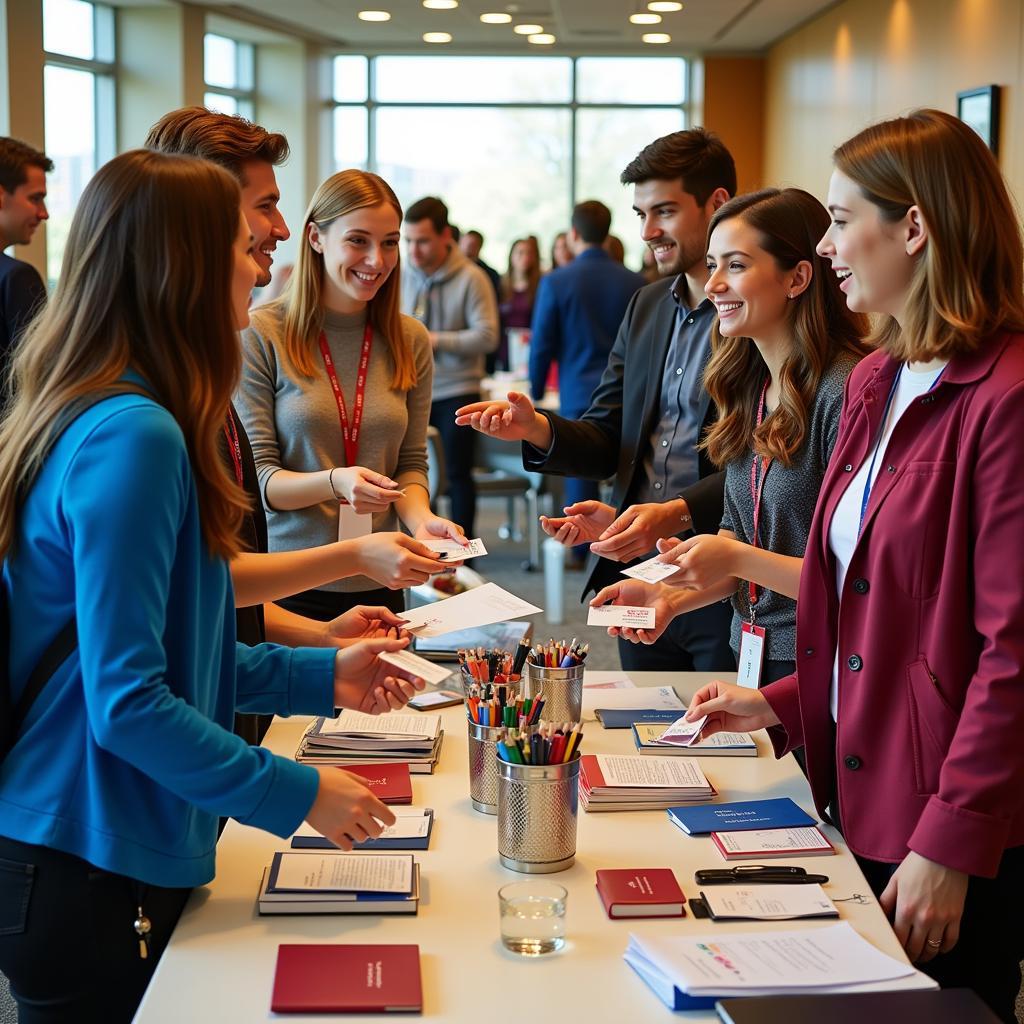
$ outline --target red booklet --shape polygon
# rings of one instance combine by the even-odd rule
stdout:
[[[412,803],[412,787],[408,762],[381,764],[359,764],[345,765],[341,770],[357,775],[367,783],[373,794],[385,804],[407,805]]]
[[[685,917],[685,898],[672,871],[666,868],[640,868],[636,869],[605,869],[596,871],[596,888],[609,916],[614,918]]]
[[[275,1013],[335,1013],[422,1012],[422,993],[418,945],[304,944],[283,944],[279,945],[271,1007]]]

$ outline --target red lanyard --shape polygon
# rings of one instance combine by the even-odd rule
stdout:
[[[756,549],[759,545],[759,528],[761,499],[765,479],[770,465],[772,461],[770,457],[759,457],[755,454],[753,458],[751,470],[751,496],[753,503],[753,528],[751,544]],[[760,395],[757,408],[756,428],[760,427],[764,416],[766,397],[769,381],[766,379]],[[749,603],[752,608],[758,601],[758,586],[753,582],[748,581],[748,588]],[[761,461],[761,473],[758,479],[758,461]]]
[[[364,396],[368,365],[372,344],[373,330],[372,325],[368,322],[365,329],[356,381],[355,406],[351,428],[350,428],[344,399],[324,331],[320,333],[319,344],[326,370],[337,402],[346,458],[346,466],[357,466],[359,436],[364,408]]]
[[[226,420],[223,426],[229,452],[233,465],[236,482],[239,486],[243,486],[243,469],[239,437],[233,414],[229,407]]]

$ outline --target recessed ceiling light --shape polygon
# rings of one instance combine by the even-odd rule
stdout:
[[[666,33],[646,33],[641,36],[643,42],[650,44],[666,44],[671,42],[671,36]]]
[[[511,14],[505,13],[485,13],[480,15],[480,22],[487,24],[507,24],[511,22],[512,18]]]
[[[385,22],[391,20],[391,15],[388,11],[372,10],[366,10],[358,12],[358,19],[369,22]]]
[[[523,35],[533,35],[543,33],[543,26],[534,24],[519,24],[514,27],[513,31],[518,34]]]
[[[629,20],[632,24],[643,25],[648,25],[659,24],[662,20],[661,14],[651,13],[635,13],[630,16]]]
[[[552,34],[546,33],[532,34],[528,38],[529,43],[537,45],[553,45],[556,41],[556,37]]]
[[[423,34],[422,38],[424,42],[428,43],[441,44],[452,42],[452,34],[445,32],[428,32]]]
[[[435,10],[449,10],[457,8],[459,5],[458,0],[423,0],[423,7]]]
[[[675,0],[652,0],[648,4],[648,10],[656,12],[669,13],[680,11],[684,7],[682,3]]]

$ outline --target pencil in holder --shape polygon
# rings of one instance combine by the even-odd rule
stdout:
[[[526,665],[523,689],[524,696],[534,699],[540,694],[543,700],[543,719],[552,722],[577,722],[582,720],[582,699],[584,664],[580,663],[563,668],[549,668],[533,664],[528,661]]]
[[[510,763],[497,756],[498,851],[501,864],[512,870],[525,873],[551,873],[567,869],[574,863],[576,848],[580,757],[576,753],[569,762],[544,765]]]
[[[484,814],[494,815],[498,814],[497,795],[498,776],[496,744],[505,730],[500,727],[490,727],[476,723],[467,718],[468,732],[470,795],[473,809]]]

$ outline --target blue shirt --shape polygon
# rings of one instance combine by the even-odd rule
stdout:
[[[3,582],[11,601],[11,692],[15,702],[40,655],[66,621],[77,616],[79,647],[50,679],[32,707],[14,748],[0,765],[0,835],[72,853],[101,868],[163,886],[191,887],[212,879],[218,816],[224,815],[287,837],[307,814],[319,785],[316,771],[250,746],[229,731],[234,711],[331,714],[334,651],[236,646],[231,582],[227,563],[209,553],[202,535],[196,491],[184,439],[174,418],[158,404],[136,394],[102,400],[73,421],[49,453],[20,510],[14,545],[4,565]]]
[[[699,480],[699,459],[697,446],[710,399],[703,385],[703,376],[710,354],[710,335],[717,314],[714,305],[708,298],[690,311],[682,300],[683,280],[679,277],[670,292],[677,308],[676,325],[667,353],[661,380],[660,413],[644,459],[644,483],[635,503],[660,502],[673,498]]]

